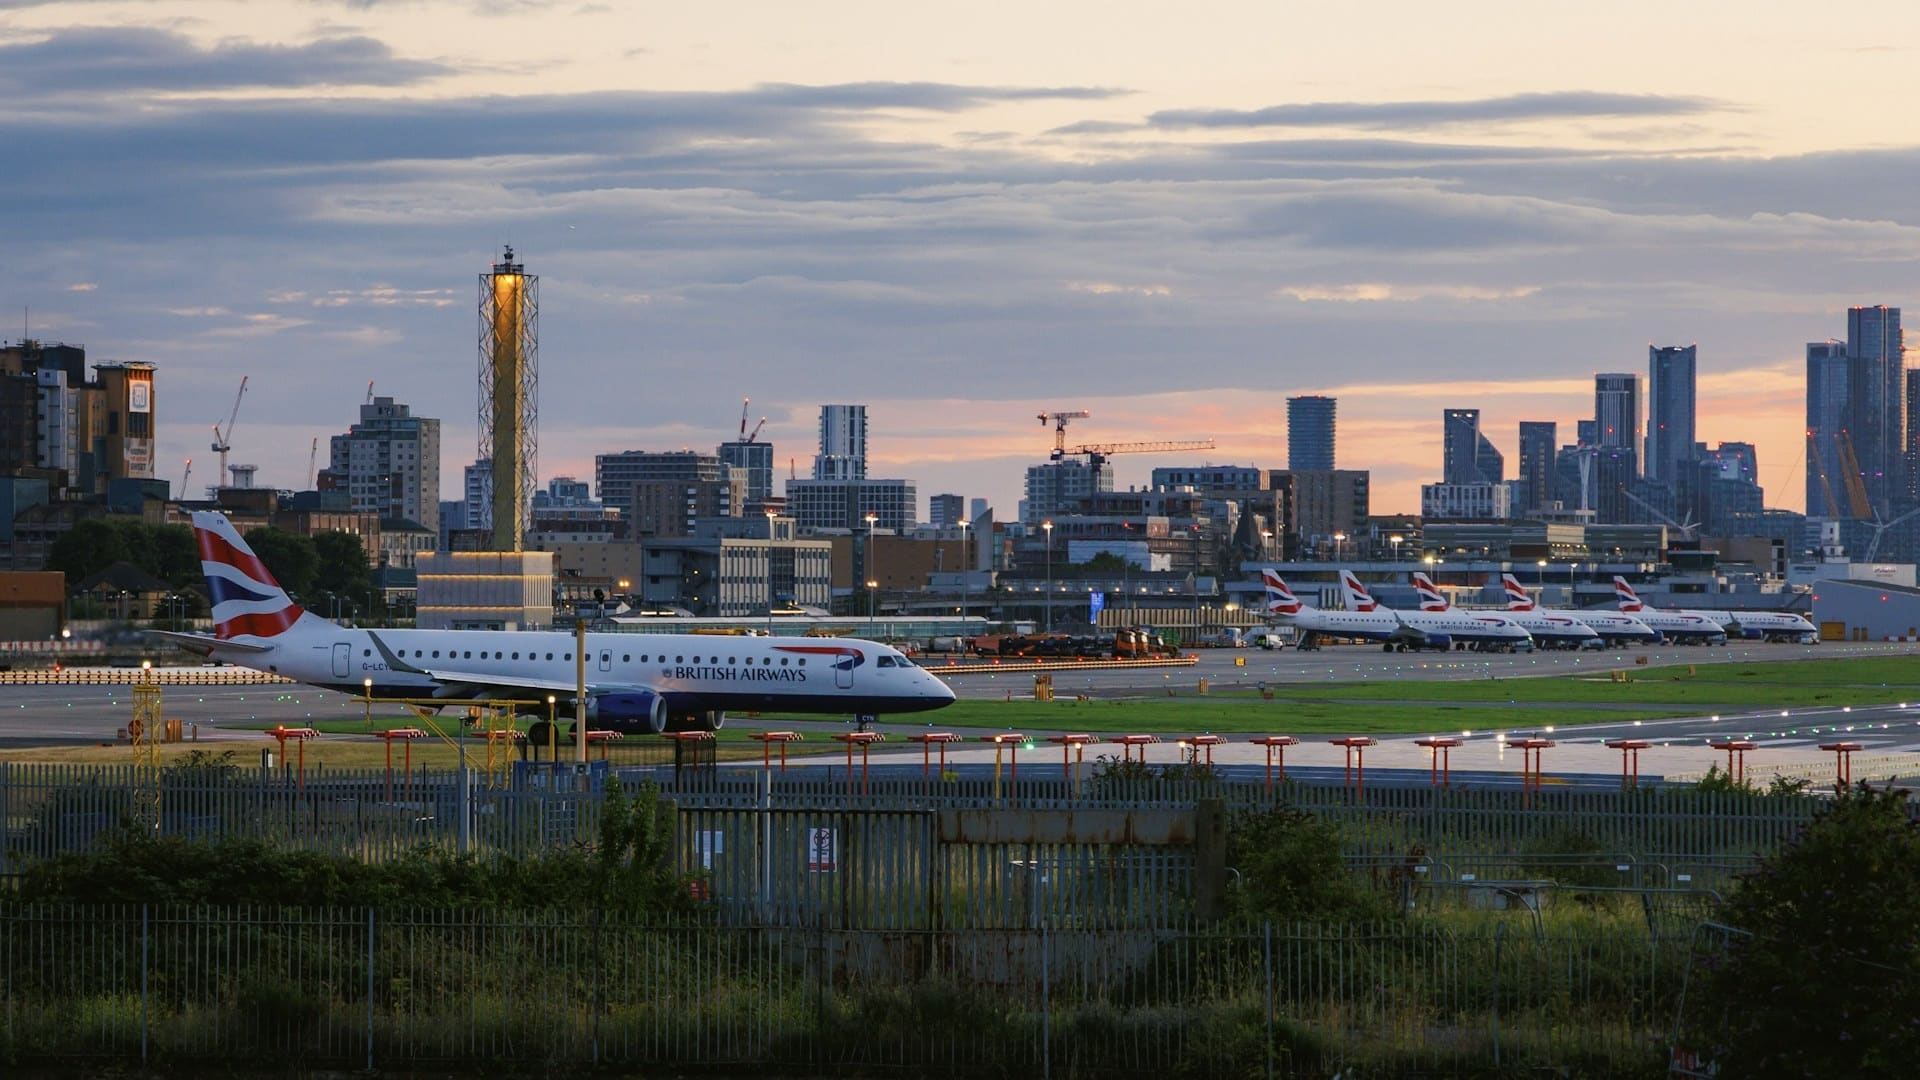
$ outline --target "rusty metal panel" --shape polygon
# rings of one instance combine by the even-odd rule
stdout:
[[[939,840],[944,843],[971,844],[1039,843],[1050,844],[1191,845],[1196,835],[1195,813],[1191,810],[1025,810],[963,809],[938,811]]]

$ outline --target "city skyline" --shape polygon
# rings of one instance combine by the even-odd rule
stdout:
[[[1435,408],[1477,407],[1492,444],[1517,463],[1518,423],[1586,417],[1594,372],[1636,371],[1648,343],[1700,343],[1697,440],[1755,442],[1770,502],[1804,509],[1805,343],[1844,335],[1847,307],[1903,304],[1920,283],[1908,181],[1919,141],[1883,104],[1913,90],[1920,17],[1896,4],[1877,9],[1873,41],[1787,10],[1747,13],[1733,48],[1712,13],[1628,5],[1601,23],[1578,11],[1536,11],[1517,26],[1397,3],[1352,13],[1219,4],[1204,18],[1065,2],[1018,23],[964,6],[672,11],[640,23],[611,8],[537,3],[46,2],[0,3],[0,128],[15,151],[0,206],[9,246],[0,292],[34,338],[86,344],[93,362],[153,362],[163,385],[154,475],[176,477],[249,375],[234,451],[271,486],[300,487],[311,442],[350,420],[367,384],[444,423],[447,446],[472,444],[472,282],[509,243],[543,283],[542,476],[587,475],[595,453],[713,447],[733,436],[742,395],[770,418],[761,437],[807,472],[821,403],[868,405],[873,473],[986,496],[1010,518],[1026,467],[1046,457],[1038,409],[1087,408],[1087,440],[1215,438],[1216,452],[1114,461],[1118,486],[1144,485],[1152,467],[1287,463],[1286,398],[1316,393],[1340,399],[1338,463],[1373,470],[1376,512],[1411,511],[1442,457]],[[1847,68],[1819,92],[1764,72]],[[443,460],[443,488],[466,461]]]

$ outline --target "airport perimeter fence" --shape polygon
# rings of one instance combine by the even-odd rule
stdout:
[[[1819,801],[1805,797],[1656,789],[1628,792],[1376,788],[1360,794],[1337,788],[1205,783],[1094,784],[1075,794],[1062,780],[1025,779],[994,794],[991,781],[875,781],[867,795],[847,795],[844,784],[754,775],[668,787],[661,795],[675,804],[677,864],[706,903],[731,923],[860,929],[1032,928],[1045,922],[1086,927],[1174,927],[1190,916],[1194,887],[1193,810],[1200,799],[1220,799],[1231,815],[1287,804],[1339,827],[1352,871],[1412,902],[1462,896],[1474,884],[1520,881],[1674,894],[1718,891],[1809,822]],[[476,774],[442,770],[390,776],[381,770],[312,770],[300,781],[276,769],[228,767],[159,771],[148,788],[131,767],[0,763],[0,882],[38,859],[93,849],[115,830],[144,819],[157,835],[210,841],[246,839],[376,861],[393,860],[427,847],[520,859],[595,840],[604,793],[569,785],[487,787]]]
[[[629,923],[589,913],[29,907],[0,905],[0,1064],[183,1070],[293,1062],[320,1069],[762,1068],[789,1075],[1258,1077],[1352,1075],[1663,1075],[1690,959],[1687,933],[1654,938],[1579,925],[1536,936],[1497,925],[1462,931],[1426,924],[1267,925],[1145,933],[1048,927],[1011,931],[870,931]]]

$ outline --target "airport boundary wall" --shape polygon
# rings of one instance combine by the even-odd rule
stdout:
[[[1267,924],[1146,934],[1044,925],[1025,930],[901,932],[645,923],[553,912],[402,910],[293,911],[0,905],[0,1059],[10,1064],[190,1071],[214,1065],[300,1062],[305,1068],[361,1071],[646,1069],[655,1067],[770,1068],[783,1075],[1091,1076],[1660,1075],[1689,963],[1689,935],[1630,933],[1589,925],[1533,935],[1497,925],[1462,931],[1424,924]]]
[[[1820,805],[1815,797],[1665,789],[1632,791],[1376,788],[1361,792],[1308,785],[1089,781],[1077,789],[1062,779],[873,781],[865,793],[843,781],[762,774],[674,776],[662,768],[661,796],[675,805],[677,867],[722,918],[733,923],[884,930],[1029,928],[1055,918],[1081,926],[1178,926],[1191,916],[1195,878],[1194,810],[1201,800],[1217,800],[1227,816],[1285,805],[1339,826],[1350,868],[1401,890],[1525,879],[1591,887],[1724,892],[1734,877],[1791,838]],[[605,791],[562,784],[491,787],[474,771],[309,770],[302,779],[268,768],[224,767],[158,771],[149,787],[131,767],[0,763],[0,881],[18,874],[34,860],[93,849],[115,831],[143,819],[157,835],[212,842],[243,838],[374,861],[395,860],[426,846],[522,860],[596,838]]]

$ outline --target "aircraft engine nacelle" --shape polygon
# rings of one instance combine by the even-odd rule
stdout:
[[[1446,651],[1452,649],[1452,640],[1449,634],[1428,633],[1422,643],[1422,647],[1439,651]]]
[[[589,722],[599,729],[650,734],[657,734],[667,730],[668,704],[662,696],[646,691],[603,693],[590,699],[588,712]]]

